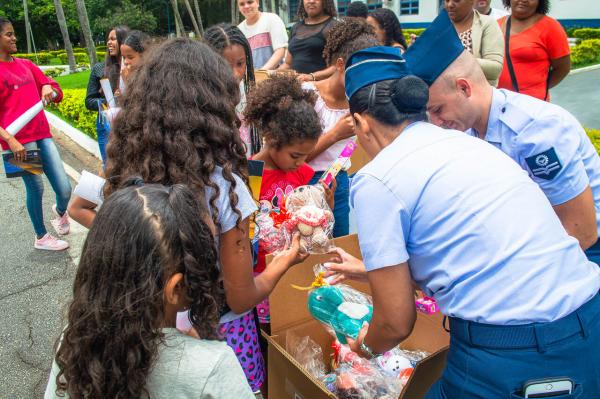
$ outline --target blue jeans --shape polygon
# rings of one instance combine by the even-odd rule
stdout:
[[[99,147],[100,153],[104,168],[106,165],[106,145],[108,141],[110,130],[110,126],[108,122],[106,117],[104,117],[99,111],[96,123],[97,139]]]
[[[595,244],[586,250],[585,249],[585,253],[589,261],[593,262],[600,266],[600,240],[598,240]]]
[[[335,223],[333,233],[333,237],[337,237],[344,236],[349,234],[349,214],[350,210],[349,201],[349,179],[346,171],[340,171],[336,177],[337,187],[334,196],[334,200],[335,202],[333,211],[335,220]],[[311,185],[317,184],[324,172],[325,171],[316,171],[313,177],[309,183]]]
[[[57,148],[52,138],[47,138],[25,144],[24,146],[27,150],[38,148],[40,152],[44,173],[47,177],[56,195],[56,199],[57,211],[62,215],[67,209],[71,194],[71,186],[68,178],[65,172],[61,158]],[[22,177],[26,188],[26,201],[27,209],[37,237],[40,238],[47,233],[44,223],[42,201],[44,189],[43,179],[41,175],[26,175]]]
[[[568,377],[574,382],[573,394],[554,397],[552,399],[564,399],[571,398],[586,399],[599,398],[600,389],[600,294],[596,296],[570,315],[550,323],[535,323],[514,328],[450,320],[451,342],[445,370],[442,377],[431,388],[425,397],[427,399],[453,399],[496,398],[519,399],[524,397],[521,391],[526,380],[547,378]]]

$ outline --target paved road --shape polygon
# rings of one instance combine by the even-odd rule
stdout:
[[[54,343],[62,328],[64,314],[70,298],[76,265],[86,233],[85,229],[78,225],[72,227],[72,231],[67,239],[71,245],[70,250],[58,253],[34,250],[33,245],[34,236],[25,205],[25,190],[21,179],[7,179],[0,165],[0,264],[0,316],[2,321],[0,325],[0,399],[21,399],[42,398],[46,384],[51,363]],[[44,200],[44,209],[47,228],[51,231],[50,219],[51,207],[54,202],[51,188],[46,180]],[[62,149],[64,157],[73,160],[75,156]],[[74,165],[78,170],[82,167],[81,162]],[[59,138],[63,143],[68,139]]]
[[[567,76],[557,87],[551,90],[551,101],[565,108],[573,114],[586,127],[600,129],[600,68],[596,70],[578,73]]]

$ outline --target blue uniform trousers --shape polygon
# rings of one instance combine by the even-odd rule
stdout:
[[[447,362],[442,378],[435,383],[426,395],[425,399],[466,399],[477,398],[486,399],[499,398],[514,399],[523,398],[521,391],[526,380],[559,377],[569,377],[574,383],[574,389],[572,394],[553,397],[552,399],[595,399],[600,398],[600,294],[596,296],[570,315],[549,323],[537,323],[520,326],[493,326],[450,318],[451,342]]]

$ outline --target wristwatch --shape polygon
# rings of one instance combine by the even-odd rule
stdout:
[[[364,337],[360,344],[360,348],[362,352],[366,354],[372,359],[382,355],[380,354],[375,352],[364,343]]]

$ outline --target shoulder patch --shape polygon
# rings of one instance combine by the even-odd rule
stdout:
[[[536,155],[525,158],[528,166],[534,176],[540,178],[547,180],[552,180],[559,173],[562,168],[562,165],[553,147]]]

